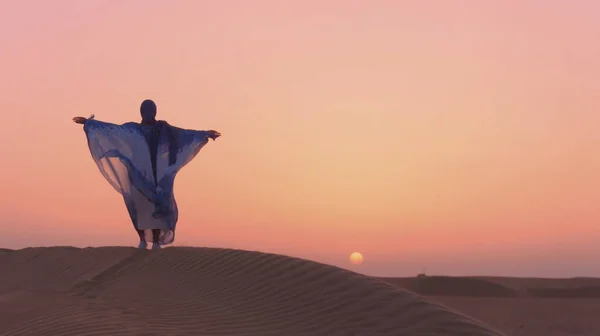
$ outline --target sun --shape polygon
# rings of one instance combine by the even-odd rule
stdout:
[[[364,259],[362,254],[358,252],[354,252],[350,255],[349,259],[351,263],[355,265],[359,265],[363,263],[363,259]]]

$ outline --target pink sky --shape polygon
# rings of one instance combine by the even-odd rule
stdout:
[[[458,275],[483,274],[539,276],[600,276],[600,178],[599,84],[600,70],[600,4],[594,1],[443,1],[263,1],[131,1],[0,1],[0,106],[2,171],[0,175],[0,247],[136,245],[136,237],[121,198],[103,178],[92,161],[81,126],[71,123],[72,116],[96,114],[98,120],[120,123],[138,119],[141,100],[152,97],[159,105],[159,117],[186,128],[220,130],[224,137],[210,143],[177,177],[176,194],[180,209],[177,245],[230,247],[286,254],[325,262],[375,275],[414,275],[426,267],[430,273]],[[365,254],[365,264],[352,268],[346,259],[353,250]]]

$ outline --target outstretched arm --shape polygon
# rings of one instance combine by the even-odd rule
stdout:
[[[214,141],[217,138],[221,136],[221,133],[215,130],[209,130],[205,131],[197,130],[192,130],[184,129],[170,125],[165,121],[161,121],[177,132],[185,131],[188,132],[198,132],[203,133],[205,137],[206,136]]]

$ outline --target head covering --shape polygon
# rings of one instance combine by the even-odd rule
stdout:
[[[152,101],[152,100],[148,99],[143,101],[140,108],[140,112],[142,117],[142,121],[145,122],[155,121],[157,110],[156,104]]]

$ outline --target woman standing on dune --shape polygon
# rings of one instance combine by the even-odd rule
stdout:
[[[176,225],[178,218],[178,209],[173,193],[173,185],[177,172],[195,157],[210,138],[214,140],[222,134],[214,130],[206,131],[187,130],[171,126],[166,121],[156,121],[156,104],[151,100],[142,101],[140,110],[142,118],[141,123],[131,122],[119,125],[98,121],[91,118],[77,117],[73,118],[74,123],[83,124],[91,154],[101,173],[106,179],[123,197],[131,219],[140,239],[139,248],[146,249],[146,232],[152,231],[153,250],[174,242]]]

